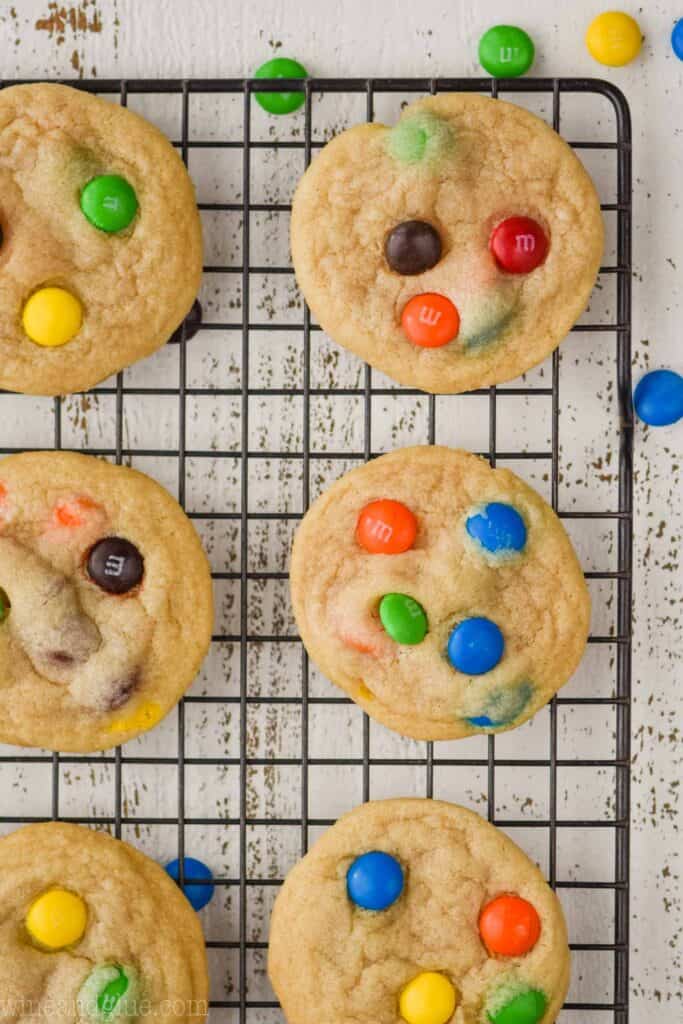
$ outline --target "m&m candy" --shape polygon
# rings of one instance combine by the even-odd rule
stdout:
[[[674,53],[678,59],[683,61],[683,17],[675,23],[671,36],[671,45]]]
[[[33,293],[27,301],[23,309],[22,320],[23,327],[30,340],[43,347],[56,347],[66,344],[78,333],[82,324],[82,309],[80,301],[68,291],[59,287],[45,287]]]
[[[144,572],[144,560],[137,547],[125,538],[115,537],[108,537],[97,542],[90,551],[87,561],[87,571],[92,580],[102,589],[109,593],[121,595],[128,592],[141,582]]]
[[[451,149],[454,139],[451,127],[446,119],[438,117],[430,113],[411,111],[408,117],[403,118],[389,131],[387,140],[389,153],[398,161],[409,164],[419,163],[434,164]]]
[[[516,895],[501,895],[489,902],[481,912],[479,920],[479,931],[483,942],[490,953],[510,957],[523,956],[533,948],[539,939],[541,928],[539,915],[531,903]]]
[[[137,213],[138,203],[135,191],[126,179],[118,175],[100,175],[90,180],[81,192],[80,203],[81,209],[87,220],[97,228],[107,233],[116,233],[128,227]]]
[[[6,592],[3,588],[0,588],[0,623],[4,622],[10,612],[11,602]]]
[[[55,506],[53,514],[55,526],[71,527],[76,528],[84,525],[89,518],[101,508],[93,499],[85,495],[59,501]]]
[[[535,51],[533,42],[527,33],[515,26],[505,25],[498,25],[489,29],[480,39],[478,53],[480,63],[489,74],[496,78],[517,77],[528,71],[534,61]]]
[[[533,695],[533,686],[527,681],[515,684],[499,686],[488,692],[483,703],[476,711],[472,707],[466,717],[466,721],[472,726],[485,729],[502,727],[511,723],[523,713]]]
[[[549,247],[548,239],[542,227],[532,217],[516,216],[504,220],[495,227],[490,238],[490,248],[498,266],[507,273],[516,274],[527,274],[539,267],[546,259]]]
[[[270,114],[281,115],[292,113],[301,107],[305,101],[305,94],[303,90],[295,92],[254,92],[255,98],[261,107]],[[298,61],[283,57],[279,57],[267,61],[256,70],[254,77],[258,79],[306,79],[308,75],[307,71]]]
[[[404,332],[412,343],[420,347],[434,348],[446,345],[457,337],[460,326],[460,318],[457,308],[448,298],[437,293],[425,293],[415,296],[407,302],[402,313],[401,321]]]
[[[422,273],[436,265],[441,258],[442,250],[441,238],[438,232],[430,223],[417,220],[403,222],[394,227],[386,238],[384,247],[385,257],[391,269],[402,275],[410,276]]]
[[[543,991],[532,989],[526,989],[515,995],[496,1009],[487,1011],[488,1020],[495,1024],[538,1024],[545,1013],[547,1006],[547,999]]]
[[[421,605],[408,595],[397,593],[389,593],[382,598],[379,605],[379,615],[383,626],[388,635],[399,644],[406,645],[416,645],[422,642],[428,630],[427,617]]]
[[[54,887],[37,898],[31,905],[26,916],[26,927],[30,936],[38,945],[53,950],[63,949],[78,942],[84,934],[87,922],[87,908],[81,897],[71,891]]]
[[[169,338],[167,344],[180,344],[183,340],[187,342],[195,336],[202,326],[203,311],[202,306],[198,298],[196,298],[190,310],[184,319]]]
[[[485,617],[473,617],[461,621],[452,631],[448,640],[447,651],[448,658],[454,668],[467,675],[480,675],[492,670],[501,660],[504,648],[504,642],[501,630],[495,623]]]
[[[498,502],[490,502],[479,512],[466,519],[466,532],[487,551],[494,553],[520,552],[525,546],[527,533],[524,521],[519,512],[510,504]]]
[[[147,730],[161,720],[166,710],[158,702],[152,701],[146,701],[141,704],[132,712],[112,720],[108,727],[109,732],[120,733]]]
[[[399,1000],[399,1009],[401,1017],[409,1024],[445,1024],[452,1017],[458,1002],[458,994],[452,982],[442,973],[428,971],[415,976],[402,990]]]
[[[356,538],[361,547],[373,554],[400,554],[413,547],[417,530],[417,520],[413,513],[402,503],[391,499],[381,499],[372,502],[365,506],[359,516],[356,529]]]
[[[78,1004],[84,1020],[100,1022],[115,1022],[134,1021],[139,1015],[139,1002],[141,994],[140,980],[136,971],[132,966],[115,963],[103,963],[94,967],[83,984],[78,994]]]
[[[619,11],[608,11],[600,14],[590,24],[586,33],[585,42],[590,55],[598,62],[607,66],[621,67],[636,58],[641,48],[642,35],[639,25],[630,15]]]
[[[381,911],[392,905],[400,897],[404,884],[404,874],[400,863],[391,855],[381,851],[370,851],[356,858],[348,869],[346,879],[348,896],[354,904],[366,910]]]
[[[676,423],[683,415],[683,377],[674,371],[663,369],[658,369],[645,374],[638,383],[634,392],[634,406],[636,413],[641,420],[652,426],[667,426]]]
[[[213,875],[209,867],[201,861],[191,857],[184,857],[183,862],[183,871],[184,879],[182,887],[184,894],[194,909],[198,911],[210,902],[214,893]],[[165,865],[165,870],[174,881],[178,882],[180,875],[180,862],[177,858]]]

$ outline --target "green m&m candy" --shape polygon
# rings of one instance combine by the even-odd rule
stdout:
[[[129,987],[129,979],[125,973],[121,968],[117,968],[118,972],[118,976],[107,983],[97,996],[97,1006],[99,1011],[105,1016],[109,1016],[114,1012],[120,1001],[127,991]]]
[[[389,593],[382,598],[379,605],[379,616],[384,628],[391,638],[399,644],[414,645],[421,643],[427,633],[428,627],[427,617],[421,605],[408,595],[397,593]]]
[[[276,115],[282,115],[292,113],[301,107],[305,101],[304,91],[298,92],[255,92],[255,97],[260,106],[269,113]],[[258,79],[306,79],[308,75],[307,71],[298,61],[288,58],[281,57],[272,59],[266,62],[258,68],[253,76]]]
[[[128,227],[136,215],[138,208],[136,193],[130,184],[120,175],[101,175],[92,179],[82,190],[80,200],[81,210],[90,223],[99,229],[108,233],[118,232]]]
[[[83,985],[78,996],[78,1006],[81,1016],[95,1024],[131,1024],[139,1015],[139,1004],[141,997],[141,990],[138,975],[132,967],[115,964],[102,964],[93,968]]]
[[[528,34],[516,26],[499,25],[491,28],[481,37],[479,45],[479,60],[484,69],[495,78],[513,78],[524,74],[532,65],[535,53],[534,45]]]
[[[0,623],[4,622],[10,613],[11,604],[10,600],[3,588],[0,588]]]
[[[537,1024],[542,1018],[547,1007],[547,1000],[545,995],[541,990],[527,989],[520,992],[493,1012],[488,1011],[488,1017],[492,1024]]]

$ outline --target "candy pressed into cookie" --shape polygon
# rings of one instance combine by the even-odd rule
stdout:
[[[174,146],[152,125],[132,111],[79,90],[60,85],[30,84],[0,90],[0,387],[27,393],[50,395],[84,390],[163,346],[191,308],[199,287],[202,262],[201,227],[192,183]]]
[[[14,1021],[41,1019],[79,1024],[131,1024],[148,1020],[161,1024],[201,1024],[208,1011],[208,985],[206,955],[198,917],[180,891],[157,864],[127,844],[81,826],[54,822],[26,826],[0,840],[0,944],[2,948],[0,963],[1,1020]]]
[[[84,752],[112,747],[152,727],[175,705],[195,677],[210,642],[213,616],[211,572],[196,531],[176,501],[160,485],[142,473],[91,457],[65,451],[13,455],[0,461],[0,740],[8,743]]]
[[[504,834],[471,811],[448,803],[417,798],[369,802],[341,818],[289,873],[276,901],[271,921],[268,971],[289,1024],[317,1024],[321,1021],[392,1024],[553,1024],[568,989],[570,958],[565,924],[559,901],[529,858]]]
[[[319,324],[336,341],[400,383],[436,393],[454,393],[511,380],[543,360],[559,344],[586,306],[601,262],[604,232],[598,197],[589,176],[569,146],[543,120],[512,104],[471,94],[441,94],[409,105],[394,128],[379,124],[360,124],[337,135],[313,160],[295,193],[291,223],[292,255],[298,283]]]
[[[570,678],[582,655],[588,637],[590,604],[586,583],[571,544],[557,516],[533,489],[507,469],[491,469],[486,461],[466,452],[435,445],[395,450],[345,474],[316,500],[305,516],[295,537],[290,567],[293,608],[303,643],[319,668],[373,718],[407,736],[424,739],[446,739],[513,728],[532,716]]]

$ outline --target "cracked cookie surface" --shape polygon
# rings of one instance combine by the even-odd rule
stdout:
[[[568,987],[570,959],[565,923],[559,902],[534,864],[508,837],[473,812],[446,802],[420,799],[397,799],[366,803],[343,817],[317,841],[308,854],[290,871],[277,898],[271,920],[268,967],[270,977],[289,1024],[317,1024],[322,1020],[342,1024],[400,1024],[399,995],[407,984],[422,972],[440,972],[455,986],[457,1005],[449,1020],[456,1024],[479,1024],[488,1021],[488,1010],[502,997],[525,987],[543,992],[546,1002],[543,1024],[555,1021]],[[478,923],[483,907],[502,894],[515,893],[532,904],[540,919],[540,936],[531,950],[522,956],[491,955],[481,940]],[[355,906],[347,894],[346,875],[355,858],[376,849],[396,858],[404,871],[404,890],[386,911],[367,911]]]
[[[81,753],[115,746],[155,725],[177,702],[195,676],[210,642],[213,614],[211,574],[198,535],[177,502],[157,483],[140,472],[76,453],[48,452],[13,455],[0,461],[0,586],[4,593],[0,640],[0,741]]]
[[[299,286],[320,325],[334,340],[398,382],[435,393],[453,393],[510,380],[543,360],[560,343],[585,307],[601,263],[604,232],[598,197],[586,170],[563,139],[538,117],[509,103],[469,94],[440,94],[407,106],[395,128],[365,123],[342,132],[315,157],[298,186],[293,203],[291,226],[292,256]],[[550,242],[543,264],[525,274],[502,271],[489,248],[493,229],[508,218],[531,217]],[[436,294],[453,302],[460,316],[458,337],[440,347],[420,347],[408,340],[401,323],[402,311],[416,295]],[[395,228],[418,221],[437,231],[442,249],[425,260],[423,250],[410,253],[418,258],[407,275],[391,268],[384,247]]]
[[[202,261],[201,228],[192,183],[174,147],[151,123],[119,105],[64,85],[34,84],[9,87],[0,92],[0,221],[3,237],[0,253],[0,387],[27,393],[51,395],[84,390],[156,350],[166,342],[191,307],[199,288]],[[70,341],[57,347],[43,347],[30,340],[22,325],[22,309],[33,292],[52,285],[68,290],[82,305],[82,326]],[[132,224],[113,235],[96,228],[82,213],[78,197],[86,184],[98,175],[120,175],[134,188],[139,206]]]
[[[372,717],[404,735],[420,739],[447,739],[514,728],[537,712],[570,677],[585,650],[591,609],[587,587],[572,545],[558,517],[533,489],[507,469],[492,470],[484,460],[467,452],[436,446],[422,446],[391,452],[345,474],[313,503],[296,533],[291,562],[292,601],[301,638],[315,664]],[[386,500],[401,503],[416,518],[417,528],[412,546],[398,554],[371,553],[358,541],[358,520],[366,506]],[[456,669],[447,655],[451,634],[463,621],[484,616],[501,630],[504,648],[499,662],[480,675]],[[521,550],[489,551],[467,532],[470,518],[483,519],[490,504],[502,504],[516,513],[526,536]],[[380,614],[384,595],[402,595],[421,605],[428,626],[421,641],[397,642],[386,629]]]
[[[161,1024],[200,1024],[206,1015],[208,984],[204,943],[199,920],[183,895],[158,864],[125,843],[81,826],[53,822],[26,826],[0,839],[0,946],[0,1020],[5,1024],[23,1024],[40,1019],[69,1024],[104,1024],[108,1020],[153,1020]],[[84,905],[86,920],[82,935],[67,948],[49,951],[36,944],[26,923],[30,908],[41,896],[60,887]],[[120,965],[129,977],[135,977],[135,1000],[125,1018],[102,1012],[87,1013],[88,979],[105,966]]]

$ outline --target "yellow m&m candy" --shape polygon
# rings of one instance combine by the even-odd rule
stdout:
[[[604,65],[617,67],[627,64],[638,55],[642,44],[642,34],[638,23],[627,13],[616,11],[609,11],[598,15],[589,25],[585,39],[588,51],[595,60]]]
[[[31,937],[38,945],[53,950],[57,950],[70,946],[79,941],[84,933],[87,922],[87,912],[85,902],[76,894],[64,889],[55,888],[44,893],[31,904],[26,917],[26,927]]]
[[[400,1016],[409,1024],[445,1024],[452,1017],[458,1002],[457,990],[445,975],[435,972],[423,972],[411,980],[402,990],[399,1001]]]
[[[33,342],[44,347],[58,347],[70,341],[80,330],[82,323],[82,307],[80,301],[67,290],[57,287],[45,287],[32,294],[24,306],[22,321],[25,332]]]
[[[122,733],[135,730],[145,730],[150,728],[158,722],[163,716],[162,706],[156,702],[150,701],[142,704],[134,711],[113,720],[108,727],[111,732]]]

